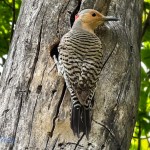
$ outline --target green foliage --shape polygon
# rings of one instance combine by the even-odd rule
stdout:
[[[133,138],[131,142],[131,145],[130,150],[150,150],[150,24],[148,23],[147,22],[148,19],[147,19],[150,12],[150,0],[145,0],[144,4],[143,17],[143,31],[145,30],[144,36],[142,38],[141,57],[141,83],[140,98],[138,111],[138,115],[136,125],[134,131]]]
[[[10,41],[11,41],[11,37],[13,33],[13,31],[12,27],[15,25],[16,21],[18,15],[21,2],[21,0],[1,0],[0,3],[0,57],[1,57],[6,54],[8,53]]]

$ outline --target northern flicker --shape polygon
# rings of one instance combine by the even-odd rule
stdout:
[[[71,127],[74,133],[79,137],[81,131],[86,135],[87,139],[91,128],[92,110],[93,104],[92,99],[95,91],[97,80],[98,82],[100,72],[102,67],[102,61],[103,53],[102,44],[100,40],[96,35],[93,30],[102,25],[106,21],[115,21],[119,20],[113,17],[104,16],[96,10],[90,9],[85,9],[80,12],[77,16],[73,26],[71,30],[63,36],[60,43],[58,48],[59,54],[59,62],[62,73],[71,96]]]

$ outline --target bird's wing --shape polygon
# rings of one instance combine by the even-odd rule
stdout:
[[[101,46],[98,42],[97,45],[91,46],[88,47],[84,56],[82,60],[81,72],[80,79],[78,82],[78,88],[77,86],[78,93],[84,102],[85,101],[86,101],[90,95],[93,90],[95,90],[96,85],[97,81],[98,80],[102,65],[102,59]]]

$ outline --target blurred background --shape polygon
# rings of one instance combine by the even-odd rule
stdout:
[[[130,150],[150,150],[150,0],[144,0],[143,10],[142,19],[142,32],[141,53],[141,80],[140,99],[139,103],[138,114],[136,124],[134,130],[133,137],[131,143]],[[15,27],[21,3],[21,0],[0,0],[0,77],[1,79],[1,75],[3,68],[3,67],[7,58],[8,50],[9,52],[9,47]]]

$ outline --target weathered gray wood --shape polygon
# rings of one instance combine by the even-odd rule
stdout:
[[[56,67],[50,53],[53,48],[58,44],[61,37],[65,33],[70,29],[70,15],[67,11],[74,11],[78,4],[78,0],[23,0],[20,13],[7,61],[2,75],[0,91],[0,134],[1,138],[5,138],[5,141],[0,141],[0,150],[13,149],[15,150],[26,149],[32,150],[37,149],[41,150],[45,149],[49,150],[54,149],[84,149],[125,150],[129,149],[130,142],[135,122],[137,108],[137,104],[139,96],[140,58],[139,50],[140,46],[141,22],[142,5],[143,1],[139,0],[138,2],[131,0],[111,0],[113,1],[95,0],[91,1],[87,0],[82,1],[80,9],[89,8],[94,8],[105,14],[113,15],[121,19],[117,22],[110,22],[97,30],[97,33],[103,42],[104,52],[104,66],[100,76],[100,80],[94,97],[95,101],[91,134],[88,141],[83,135],[80,139],[74,136],[70,128],[70,96],[67,90],[62,77],[58,76]],[[16,139],[8,142],[8,138]]]

